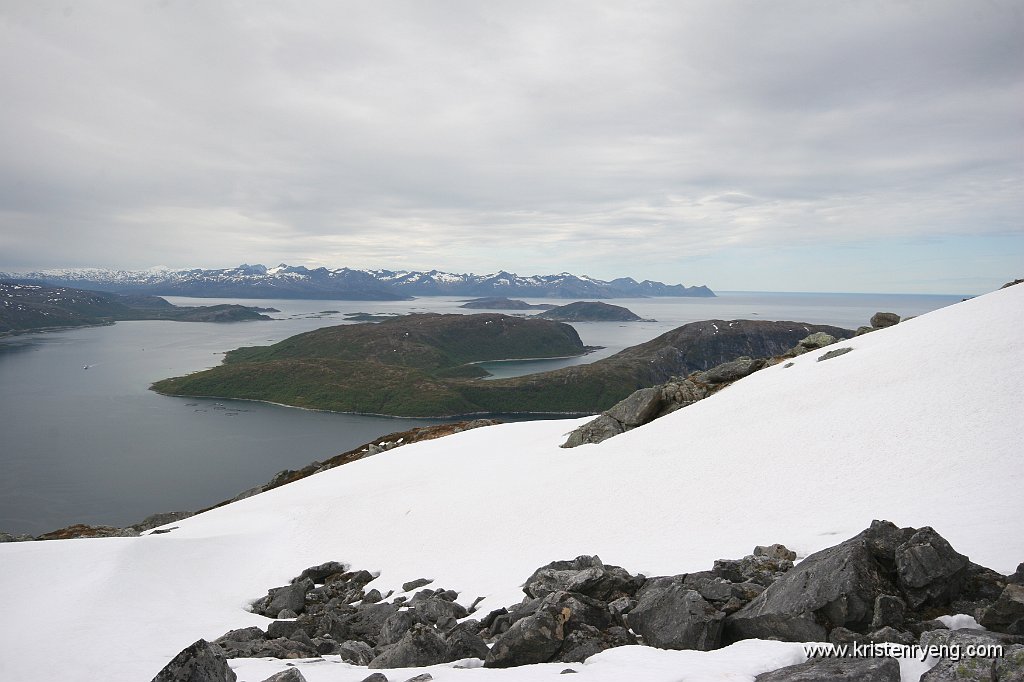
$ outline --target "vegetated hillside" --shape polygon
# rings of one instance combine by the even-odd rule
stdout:
[[[463,303],[459,308],[474,309],[502,310],[551,309],[557,307],[551,304],[531,304],[525,301],[517,299],[510,299],[506,297],[482,297],[470,300]]]
[[[578,356],[586,350],[574,328],[557,322],[491,314],[462,315],[414,314],[376,323],[329,327],[294,336],[271,346],[241,348],[228,353],[222,366],[153,384],[154,390],[171,394],[258,399],[304,407],[405,416],[447,415],[482,411],[480,406],[468,401],[461,393],[464,383],[454,379],[487,375],[472,363],[487,360]]]
[[[468,315],[419,314],[397,318],[377,324],[338,326],[301,334],[267,347],[242,348],[228,353],[221,367],[154,383],[153,389],[166,394],[254,399],[312,408],[402,416],[448,416],[478,413],[594,413],[610,407],[636,389],[709,368],[740,356],[769,357],[784,352],[810,333],[822,331],[842,339],[854,335],[851,331],[827,325],[761,321],[715,321],[692,323],[592,364],[502,380],[478,381],[484,370],[465,363],[498,359],[553,357],[579,355],[585,350],[574,329],[562,323],[492,314]]]
[[[578,301],[562,306],[558,306],[536,316],[543,319],[547,319],[570,322],[579,321],[640,321],[640,317],[625,307],[599,302]]]
[[[238,305],[223,305],[192,307],[178,307],[159,297],[140,295],[123,295],[61,287],[47,287],[30,283],[0,282],[0,333],[28,331],[53,328],[109,324],[115,321],[138,320],[166,320],[212,322],[271,319],[247,307]]]

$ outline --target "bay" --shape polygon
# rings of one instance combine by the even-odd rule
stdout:
[[[430,297],[396,302],[206,299],[167,297],[177,305],[209,305],[222,302],[278,308],[273,321],[223,324],[145,321],[0,338],[0,531],[37,534],[75,523],[127,525],[155,512],[206,507],[270,479],[276,472],[322,460],[385,434],[445,420],[405,419],[311,411],[254,402],[160,396],[147,389],[153,381],[218,365],[225,351],[244,345],[263,345],[320,327],[345,323],[344,313],[480,312],[458,308],[462,301],[453,297]],[[574,324],[585,344],[604,348],[580,358],[483,363],[494,376],[513,376],[593,361],[689,322],[707,319],[784,319],[857,328],[877,310],[890,310],[905,316],[920,314],[961,300],[958,296],[763,293],[723,291],[717,299],[619,299],[611,301],[655,322],[595,322]],[[559,305],[568,301],[557,299],[529,299]]]

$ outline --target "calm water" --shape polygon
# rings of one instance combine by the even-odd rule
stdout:
[[[225,324],[145,321],[0,339],[0,531],[37,534],[73,523],[127,525],[155,512],[205,507],[267,480],[278,471],[321,460],[390,432],[440,422],[315,412],[252,402],[164,397],[146,390],[152,381],[218,365],[224,351],[240,346],[269,344],[303,331],[344,322],[343,312],[462,312],[456,299],[435,297],[399,302],[299,301],[170,298],[179,305],[207,305],[221,301],[279,308],[274,321]],[[612,301],[656,322],[575,324],[585,344],[606,347],[583,358],[485,364],[496,376],[511,376],[592,361],[646,340],[687,322],[708,319],[786,319],[856,328],[879,309],[913,316],[960,300],[956,296],[777,294],[731,292],[714,299],[627,299]]]

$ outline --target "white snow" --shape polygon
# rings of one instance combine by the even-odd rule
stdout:
[[[587,553],[648,576],[708,569],[715,558],[739,558],[758,544],[783,543],[803,556],[853,536],[878,517],[906,526],[930,525],[975,562],[1009,574],[1024,557],[1024,469],[1019,405],[1024,401],[1024,347],[1017,340],[1024,325],[1024,287],[1018,285],[841,343],[854,351],[820,363],[821,350],[758,372],[710,398],[598,445],[560,449],[568,431],[586,420],[542,421],[492,426],[395,449],[182,521],[169,534],[132,538],[0,544],[0,590],[5,596],[0,680],[149,680],[177,652],[200,637],[213,639],[230,629],[269,622],[245,610],[248,603],[312,565],[334,559],[381,574],[371,585],[385,592],[417,577],[433,576],[433,586],[457,589],[464,605],[483,595],[482,612],[521,600],[520,584],[539,565]],[[581,665],[559,664],[507,670],[430,668],[436,680],[547,680],[567,666],[581,671],[578,680],[753,680],[753,674],[803,660],[801,645],[745,641],[717,653],[672,652],[636,647],[607,651]],[[309,681],[361,680],[369,671],[332,661],[301,664]],[[283,661],[232,661],[242,680],[260,681],[285,665]],[[390,679],[404,680],[416,671],[389,674]]]

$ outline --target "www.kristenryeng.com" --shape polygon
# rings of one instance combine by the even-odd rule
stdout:
[[[967,658],[999,658],[1004,656],[1003,645],[990,643],[961,645],[955,644],[938,644],[926,646],[916,645],[904,645],[881,642],[866,641],[847,644],[804,644],[804,654],[810,658],[850,658],[889,657],[899,659],[915,659],[923,662],[930,658],[957,661]]]

